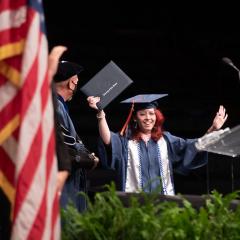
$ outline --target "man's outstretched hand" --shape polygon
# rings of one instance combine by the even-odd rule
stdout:
[[[52,80],[57,71],[58,64],[59,60],[62,55],[67,49],[65,46],[55,46],[51,51],[48,58],[48,73],[49,81],[53,81]]]

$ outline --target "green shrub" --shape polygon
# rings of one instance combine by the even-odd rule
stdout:
[[[138,197],[132,196],[129,201],[128,207],[126,207],[118,196],[113,183],[108,187],[108,191],[96,193],[93,204],[88,199],[88,210],[81,215],[70,203],[66,209],[61,212],[63,224],[62,233],[62,239],[65,240],[85,239],[90,240],[94,239],[101,240],[126,240],[145,239],[149,240],[166,239],[193,239],[198,240],[202,239],[213,240],[240,239],[240,207],[233,210],[230,207],[231,201],[239,197],[239,192],[235,192],[224,196],[215,191],[207,198],[205,206],[203,206],[198,210],[193,208],[190,202],[183,198],[183,206],[180,207],[176,202],[171,202],[167,201],[163,202],[159,201],[157,194],[151,194],[139,193]],[[143,202],[139,201],[141,196]]]

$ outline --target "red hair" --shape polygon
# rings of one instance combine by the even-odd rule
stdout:
[[[155,109],[156,121],[151,133],[151,137],[154,141],[158,141],[162,136],[163,135],[163,131],[162,127],[165,119],[161,111],[157,109]],[[133,126],[137,123],[132,121],[130,125],[130,127],[132,134],[132,139],[135,140],[139,141],[141,140],[141,136],[140,131],[138,126],[136,127]]]

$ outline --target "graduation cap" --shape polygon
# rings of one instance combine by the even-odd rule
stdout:
[[[55,73],[54,80],[56,82],[61,82],[66,80],[70,78],[75,75],[77,75],[81,72],[83,71],[83,67],[73,62],[65,61],[60,61],[58,65],[58,69],[56,75]]]
[[[155,108],[159,105],[158,104],[157,100],[164,97],[168,95],[169,94],[140,94],[142,95],[137,95],[133,97],[127,99],[121,102],[122,103],[130,103],[135,105],[134,109],[137,111],[143,109]]]
[[[131,108],[129,114],[125,123],[121,131],[120,132],[121,135],[123,135],[129,123],[133,112],[135,111],[135,112],[140,110],[154,108],[155,110],[158,106],[158,102],[156,101],[166,96],[168,96],[168,94],[141,94],[127,99],[123,101],[120,102],[123,103],[131,104]]]

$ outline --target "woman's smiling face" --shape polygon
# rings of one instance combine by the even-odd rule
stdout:
[[[136,120],[138,125],[141,132],[146,133],[150,133],[152,130],[154,126],[156,121],[156,116],[154,107],[149,109],[145,109],[137,111],[135,120]]]

